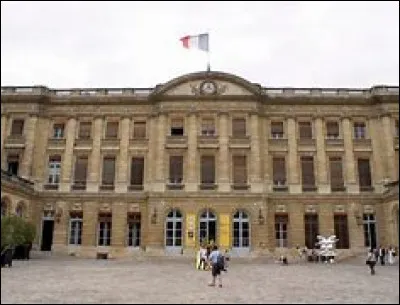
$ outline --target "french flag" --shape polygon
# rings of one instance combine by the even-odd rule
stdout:
[[[207,33],[202,34],[182,37],[180,40],[183,44],[184,49],[185,48],[195,48],[199,49],[203,51],[209,51],[209,36],[210,35]]]

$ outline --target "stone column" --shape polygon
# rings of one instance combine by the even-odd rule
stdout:
[[[149,126],[148,145],[147,160],[145,160],[145,174],[144,191],[151,191],[156,178],[155,176],[156,168],[154,160],[156,160],[157,152],[157,118],[156,114],[153,114],[148,117]]]
[[[94,126],[92,135],[93,139],[92,150],[89,161],[88,170],[88,175],[87,192],[99,192],[99,185],[101,182],[100,175],[100,171],[102,166],[101,153],[101,143],[103,131],[103,122],[104,118],[100,116],[99,117],[95,117],[94,122]]]
[[[113,257],[124,255],[123,254],[126,242],[127,224],[127,204],[123,202],[112,202],[112,224],[111,241],[111,245],[113,248]]]
[[[373,175],[372,179],[374,186],[375,191],[381,193],[384,191],[383,184],[385,163],[388,157],[382,155],[384,154],[382,148],[385,147],[384,143],[384,139],[382,142],[382,131],[380,122],[378,117],[371,117],[369,120],[369,128],[371,137],[372,153],[372,159],[373,169],[372,173]],[[391,141],[392,146],[394,141]]]
[[[154,184],[154,191],[159,192],[163,192],[165,189],[166,180],[165,177],[165,162],[166,164],[165,155],[165,148],[166,134],[167,136],[166,129],[166,114],[160,113],[158,119],[157,146],[157,157],[155,161],[156,180]]]
[[[334,234],[334,215],[333,208],[334,208],[331,202],[321,202],[319,205],[319,231],[320,235],[326,237]]]
[[[54,233],[52,251],[56,253],[67,253],[68,241],[69,218],[68,208],[68,204],[65,202],[57,202],[56,215],[62,211],[62,215],[59,220],[55,216],[54,229]]]
[[[116,192],[123,193],[127,192],[128,178],[129,163],[128,156],[130,123],[131,122],[129,117],[123,117],[121,123],[120,147],[120,150],[117,175],[116,184]]]
[[[194,192],[197,191],[197,170],[196,172],[197,166],[197,158],[198,160],[197,153],[197,120],[196,113],[192,112],[189,114],[188,125],[188,145],[187,162],[184,164],[187,164],[187,178],[185,184],[185,190],[190,192],[190,191]],[[185,177],[185,170],[184,175]]]
[[[7,126],[8,116],[6,114],[2,114],[1,117],[1,151],[3,155],[3,149],[5,140],[7,136]]]
[[[74,154],[74,145],[76,133],[76,126],[77,122],[75,118],[71,116],[68,120],[66,128],[66,141],[65,150],[62,159],[61,174],[61,178],[60,191],[69,192],[71,184],[71,176],[72,172],[73,164],[72,165]]]
[[[229,167],[230,161],[228,147],[229,142],[228,127],[228,112],[219,112],[219,152],[217,166],[218,166],[217,170],[218,176],[218,190],[221,192],[230,192]]]
[[[82,246],[85,247],[85,251],[91,252],[91,248],[97,247],[97,242],[96,237],[97,233],[98,213],[98,207],[96,202],[85,202],[83,205],[83,214],[82,237]],[[97,254],[93,253],[95,257],[95,255]]]
[[[355,216],[356,215],[360,216],[362,222],[362,216],[363,212],[362,205],[357,202],[350,202],[347,210],[348,212],[348,224],[349,230],[350,248],[354,251],[364,251],[364,244],[363,227],[362,223],[358,222]],[[379,238],[379,231],[377,235]]]
[[[28,179],[30,179],[32,172],[33,149],[34,147],[35,132],[37,120],[38,119],[36,115],[31,115],[28,119],[26,124],[25,131],[25,147],[21,164],[20,172],[19,172],[21,177]]]
[[[389,114],[385,114],[382,118],[383,132],[383,137],[382,137],[384,144],[382,147],[385,147],[385,151],[386,155],[384,155],[385,163],[386,167],[385,176],[382,178],[388,178],[392,181],[397,180],[395,161],[394,138],[393,128],[392,126],[393,122]]]
[[[297,202],[290,202],[289,205],[289,239],[291,242],[292,247],[297,247],[295,246],[304,247],[305,245],[305,237],[304,218],[303,205],[301,205]]]
[[[258,113],[252,113],[250,117],[250,123],[251,155],[250,160],[248,160],[248,164],[250,169],[249,182],[250,180],[251,190],[253,192],[263,192],[263,186],[261,178],[261,171],[262,163],[261,165],[260,146],[260,130]]]
[[[317,156],[317,184],[319,193],[330,193],[330,186],[328,182],[327,159],[325,149],[325,141],[323,125],[323,119],[320,117],[316,117],[315,120],[316,147],[317,151],[316,158]]]
[[[348,193],[359,193],[359,188],[358,183],[356,180],[356,172],[353,148],[352,129],[350,119],[347,117],[343,117],[342,120],[343,133],[344,147],[344,161],[345,166],[344,170],[345,174],[345,185]]]
[[[35,138],[35,145],[33,155],[33,164],[32,173],[33,179],[35,183],[35,189],[39,191],[43,190],[43,184],[47,184],[48,163],[49,159],[43,157],[47,155],[48,140],[50,137],[51,128],[50,127],[50,118],[46,117],[40,117],[38,119]]]
[[[7,114],[2,114],[1,121],[1,163],[1,167],[3,170],[7,170],[7,157],[4,148],[5,139],[7,138],[9,134],[8,130],[10,129],[8,127],[10,120]]]
[[[265,140],[260,141],[261,145],[261,152],[263,168],[263,173],[262,177],[264,184],[264,189],[267,193],[272,192],[272,159],[270,159],[269,152],[269,139],[270,129],[268,128],[270,120],[268,117],[262,117],[261,120],[261,138]]]
[[[299,169],[297,147],[296,124],[295,117],[287,117],[288,135],[288,155],[289,187],[289,193],[301,193],[302,189],[299,174]]]

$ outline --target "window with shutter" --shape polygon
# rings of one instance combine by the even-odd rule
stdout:
[[[14,136],[22,136],[23,132],[24,124],[24,120],[20,119],[14,119],[12,120],[11,135]]]
[[[115,173],[115,157],[104,157],[103,162],[102,184],[102,185],[107,186],[112,186],[114,185]]]
[[[79,138],[82,139],[90,139],[91,135],[91,122],[80,122],[79,127]]]
[[[146,138],[146,122],[135,121],[134,124],[134,131],[133,138],[136,139],[142,139]]]
[[[179,118],[177,118],[171,120],[171,136],[183,136],[184,134],[184,132],[183,119]]]
[[[331,121],[326,123],[327,137],[329,139],[335,139],[339,138],[339,126],[338,122]]]
[[[305,214],[304,217],[305,238],[305,246],[309,249],[313,249],[315,248],[315,244],[318,240],[317,239],[317,235],[319,235],[319,228],[318,215],[316,214]]]
[[[334,191],[344,191],[343,171],[342,168],[342,158],[340,157],[331,157],[329,158],[330,170],[330,174],[331,190]]]
[[[301,159],[302,179],[303,191],[314,191],[315,189],[315,185],[314,166],[314,162],[313,157],[303,156]]]
[[[87,175],[88,157],[86,156],[77,156],[76,158],[75,165],[74,180],[74,184],[73,188],[76,189],[85,189],[86,185]]]
[[[273,182],[274,186],[285,186],[286,184],[286,171],[285,158],[283,157],[274,157],[273,160]]]
[[[64,126],[65,128],[64,124],[54,124],[53,127],[53,138],[56,139],[62,139],[64,136]]]
[[[277,138],[283,138],[284,134],[283,122],[271,122],[271,137],[276,139]]]
[[[246,156],[233,156],[233,183],[235,184],[242,185],[246,185],[247,183],[247,167]]]
[[[246,119],[242,118],[234,118],[232,121],[232,136],[235,137],[245,137],[246,135]]]
[[[215,157],[213,156],[202,156],[201,159],[201,183],[204,184],[214,184],[215,182]]]
[[[183,179],[183,156],[170,156],[170,166],[169,170],[170,174],[169,179],[169,183],[174,184],[181,184]]]
[[[144,157],[133,157],[131,161],[131,170],[130,185],[130,189],[142,190],[143,188],[144,174]]]
[[[119,122],[113,121],[108,121],[106,127],[106,138],[110,138],[110,139],[114,138],[118,138],[118,136]]]
[[[312,127],[311,122],[299,122],[299,133],[300,139],[312,139]]]
[[[354,125],[354,138],[357,139],[365,139],[366,135],[366,130],[365,123],[363,122],[355,122]]]
[[[202,120],[201,127],[201,135],[206,136],[211,136],[215,135],[215,128],[214,119],[210,118],[205,118]]]
[[[370,166],[370,160],[368,159],[364,159],[360,158],[359,160],[358,158],[358,166],[359,182],[360,190],[363,191],[370,191],[372,187],[371,175]]]

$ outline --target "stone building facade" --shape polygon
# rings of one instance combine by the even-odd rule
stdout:
[[[100,254],[115,257],[149,254],[192,254],[202,240],[214,240],[223,248],[229,248],[234,255],[266,255],[305,246],[313,247],[317,235],[335,235],[339,238],[338,247],[342,253],[364,251],[366,246],[399,245],[398,150],[399,87],[380,86],[364,89],[311,89],[262,87],[234,75],[220,72],[198,72],[179,77],[150,89],[85,89],[57,90],[44,87],[1,87],[1,163],[2,167],[1,194],[2,214],[16,213],[33,221],[38,230],[35,246],[40,250],[94,258]]]

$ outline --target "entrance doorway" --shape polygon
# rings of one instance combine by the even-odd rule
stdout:
[[[42,232],[41,247],[41,251],[51,251],[53,240],[53,239],[54,219],[44,218],[43,217],[42,228]]]
[[[204,241],[208,243],[211,241],[217,242],[216,221],[216,217],[214,213],[208,209],[207,209],[200,214],[199,229],[199,240],[201,244]]]

